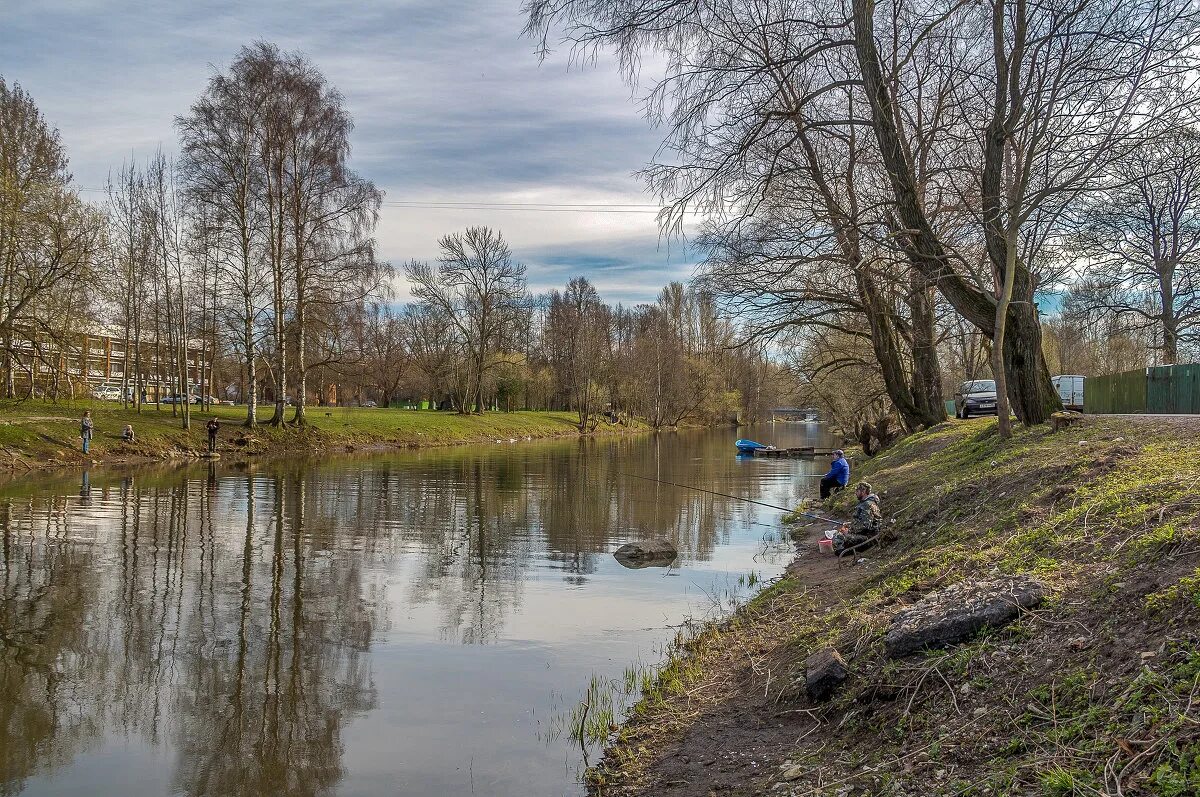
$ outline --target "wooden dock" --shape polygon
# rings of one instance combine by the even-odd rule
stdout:
[[[803,447],[781,448],[770,448],[756,449],[753,456],[764,457],[805,458],[814,458],[820,456],[827,456],[831,454],[831,449],[819,449],[812,447],[805,446]]]

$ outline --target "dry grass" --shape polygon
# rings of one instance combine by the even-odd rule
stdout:
[[[683,646],[667,665],[669,687],[649,696],[611,746],[593,781],[600,794],[759,794],[780,782],[780,767],[794,767],[790,781],[773,793],[803,795],[868,794],[1156,794],[1169,797],[1200,792],[1200,626],[1200,499],[1200,447],[1184,423],[1108,419],[1053,434],[1047,429],[1024,430],[1010,443],[996,438],[993,420],[947,424],[907,440],[858,470],[879,489],[900,542],[868,555],[868,565],[839,571],[829,560],[811,559],[732,620]],[[885,658],[880,638],[894,612],[940,586],[996,572],[1033,574],[1049,585],[1054,596],[1044,607],[966,644],[897,662]],[[840,697],[823,706],[808,705],[798,681],[806,655],[832,643],[849,660],[853,675]],[[734,745],[757,756],[753,766],[728,756]],[[693,766],[698,755],[730,762],[727,766]],[[833,508],[845,511],[850,499],[841,495]],[[752,727],[743,734],[729,728],[737,723]]]

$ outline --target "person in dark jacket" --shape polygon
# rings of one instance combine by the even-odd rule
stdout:
[[[834,552],[839,555],[848,549],[860,550],[874,544],[882,526],[882,520],[879,497],[873,493],[871,485],[861,481],[856,487],[855,495],[858,500],[849,523],[841,528],[833,537]]]
[[[85,411],[81,420],[80,427],[80,436],[82,440],[82,449],[85,454],[89,453],[90,442],[93,436],[94,426],[90,411]]]
[[[215,453],[216,449],[216,442],[220,424],[217,418],[213,417],[207,422],[206,427],[208,438],[208,453]]]
[[[822,500],[827,499],[833,492],[840,491],[845,488],[849,481],[850,475],[849,463],[845,458],[843,450],[839,449],[832,452],[833,457],[830,470],[820,481],[820,496]]]

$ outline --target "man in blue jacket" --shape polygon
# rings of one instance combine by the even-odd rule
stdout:
[[[845,459],[843,450],[839,449],[832,452],[833,458],[829,472],[820,481],[820,496],[822,500],[827,499],[833,492],[843,490],[848,483],[850,478],[849,462]]]

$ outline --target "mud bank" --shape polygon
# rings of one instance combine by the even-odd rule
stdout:
[[[884,514],[896,541],[867,552],[850,568],[817,554],[818,526],[794,528],[798,557],[787,575],[722,624],[709,626],[674,652],[623,726],[612,734],[603,759],[588,775],[595,795],[1135,795],[1200,794],[1200,504],[1193,492],[1200,481],[1200,426],[1195,419],[1092,419],[1062,432],[1023,430],[1007,443],[995,436],[995,420],[949,423],[910,438],[857,470],[883,496]],[[1015,576],[1044,590],[1033,608],[1016,609],[1000,624],[974,630],[964,639],[911,652],[884,643],[900,613]],[[848,672],[828,702],[811,702],[805,687],[805,662],[813,653],[836,649]],[[847,514],[851,497],[842,495],[829,510]]]

